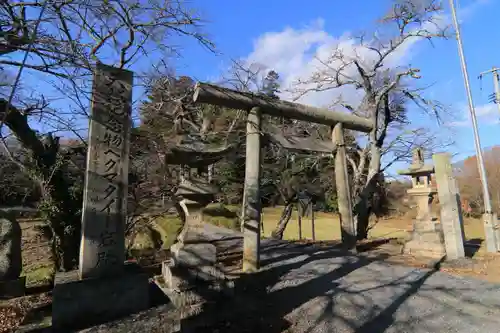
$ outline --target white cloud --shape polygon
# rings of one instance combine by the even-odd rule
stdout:
[[[477,106],[475,108],[476,116],[485,118],[487,117],[498,116],[498,107],[495,103],[490,103],[488,104]]]
[[[360,60],[362,64],[368,64],[376,60],[377,56],[375,52],[356,43],[347,32],[339,36],[334,36],[325,31],[322,20],[318,20],[311,26],[301,29],[296,29],[288,27],[279,32],[269,32],[262,35],[254,42],[254,50],[246,59],[248,65],[255,63],[263,64],[268,68],[277,71],[281,77],[284,90],[281,97],[285,99],[290,99],[294,97],[292,91],[296,80],[308,80],[315,73],[326,68],[324,63],[328,62],[330,67],[337,68],[341,66],[341,61],[327,62],[330,56],[337,50],[342,52],[343,56]],[[337,89],[319,92],[311,92],[299,99],[301,103],[317,106],[328,106],[340,97],[345,102],[356,106],[362,95],[361,91],[357,91],[351,86],[346,86],[341,89]],[[410,39],[387,58],[386,63],[388,67],[400,66],[404,61],[408,61],[414,53],[410,52],[418,40]],[[356,77],[357,73],[353,65],[343,71],[345,75]],[[306,89],[315,87],[315,84],[301,86]]]
[[[346,57],[355,57],[366,64],[376,59],[376,54],[367,48],[356,43],[351,37],[348,31],[336,37],[325,30],[322,18],[318,20],[309,26],[299,29],[287,27],[281,31],[264,33],[254,41],[254,50],[246,58],[247,64],[258,63],[276,71],[281,75],[283,92],[281,98],[289,100],[293,99],[294,95],[291,91],[296,81],[310,79],[315,72],[325,68],[324,64],[335,50],[341,50]],[[362,96],[362,92],[355,90],[354,87],[347,86],[342,88],[318,92],[311,92],[300,98],[298,102],[305,104],[321,107],[331,106],[333,102],[339,99],[354,106],[358,104]],[[388,68],[408,63],[415,54],[415,47],[420,39],[415,38],[409,40],[385,61]],[[471,14],[477,5],[488,0],[476,0],[473,4],[463,8],[460,13],[466,16]],[[344,70],[347,75],[356,75],[355,67]],[[449,18],[445,16],[438,17],[441,22],[448,22]],[[333,68],[340,66],[340,62],[330,63]],[[316,87],[312,84],[301,87],[306,89]],[[429,29],[436,28],[430,24]]]
[[[492,103],[480,105],[474,108],[478,121],[485,125],[494,125],[499,123],[500,113],[499,109],[497,104]],[[447,126],[452,127],[471,127],[470,113],[469,109],[467,105],[463,105],[459,108],[461,111],[459,120],[453,121],[446,124]]]
[[[336,37],[329,34],[324,30],[322,22],[320,20],[312,26],[302,29],[295,29],[288,27],[280,32],[271,32],[261,35],[254,43],[254,51],[248,56],[246,60],[248,64],[255,63],[263,64],[267,67],[276,71],[280,74],[283,92],[281,96],[284,99],[292,99],[293,95],[290,91],[293,87],[295,82],[300,79],[305,80],[309,79],[314,73],[322,67],[321,61],[326,61],[331,52],[337,47],[344,50],[347,53],[354,51],[354,45],[347,35]],[[331,103],[335,97],[340,95],[340,91],[327,91],[323,92],[316,92],[308,94],[300,99],[299,101],[306,104],[317,106],[325,106]],[[348,91],[350,96],[353,91]]]

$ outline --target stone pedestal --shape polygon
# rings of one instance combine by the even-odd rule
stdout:
[[[437,191],[431,182],[431,176],[434,172],[434,167],[430,165],[425,165],[423,151],[420,147],[413,151],[413,162],[409,169],[404,171],[398,172],[403,175],[408,175],[412,177],[412,183],[413,187],[406,192],[413,198],[417,205],[418,212],[414,222],[410,240],[405,245],[403,249],[403,253],[440,259],[446,255],[443,233],[441,224],[436,223],[431,213],[431,203]]]
[[[181,332],[189,332],[204,325],[210,324],[205,316],[198,316],[203,312],[208,309],[216,306],[216,302],[226,297],[231,297],[234,292],[234,282],[227,279],[225,275],[216,265],[216,249],[214,245],[207,243],[202,243],[184,244],[178,243],[172,246],[172,260],[163,262],[162,271],[162,280],[156,280],[158,285],[169,298],[174,306],[178,309],[179,315]]]
[[[125,265],[123,272],[116,276],[80,279],[78,271],[74,271],[56,274],[54,284],[52,310],[52,324],[55,329],[65,329],[89,326],[102,323],[144,310],[149,307],[149,285],[148,276],[140,271],[135,265]]]
[[[176,307],[181,307],[198,303],[212,302],[216,300],[221,296],[228,296],[232,295],[234,286],[233,282],[228,280],[224,273],[217,266],[217,252],[216,247],[205,239],[206,234],[203,233],[203,223],[195,228],[190,228],[182,235],[184,240],[190,239],[188,243],[180,242],[174,244],[171,248],[171,260],[163,262],[162,271],[162,276],[164,283],[162,287]]]
[[[422,256],[432,258],[442,258],[446,254],[443,235],[439,224],[435,224],[434,230],[419,231],[413,230],[411,234],[411,239],[405,244],[403,249],[404,253],[418,256]]]
[[[231,296],[234,289],[234,281],[229,281],[225,275],[217,266],[217,247],[211,243],[212,239],[209,232],[205,228],[202,211],[209,201],[211,196],[217,190],[210,185],[202,182],[194,183],[185,181],[177,194],[185,198],[181,201],[186,217],[186,222],[178,238],[178,242],[171,247],[171,260],[164,262],[162,268],[162,278],[155,280],[159,286],[179,310],[181,318],[181,326],[183,330],[187,325],[191,328],[206,324],[206,318],[202,320],[196,316],[208,306],[212,306],[220,297]]]
[[[413,225],[413,229],[410,240],[404,245],[403,252],[408,254],[433,258],[441,258],[446,254],[443,235],[441,225],[432,218],[430,206],[435,192],[433,188],[414,188],[409,190],[408,189],[408,194],[412,195],[417,203],[418,213]]]

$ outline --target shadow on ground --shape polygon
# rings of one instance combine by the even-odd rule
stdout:
[[[473,258],[479,250],[484,240],[479,238],[473,238],[475,239],[470,239],[466,241],[465,240],[464,248],[466,257],[471,258]]]
[[[478,288],[489,294],[491,286],[478,281],[468,283],[439,272],[439,261],[434,268],[421,270],[391,265],[383,261],[388,257],[383,254],[372,256],[354,255],[337,247],[321,248],[314,246],[284,242],[269,242],[263,248],[262,253],[266,267],[259,273],[241,277],[238,283],[237,297],[211,310],[207,309],[197,320],[216,321],[211,327],[212,332],[299,332],[303,333],[324,332],[374,333],[393,332],[472,332],[474,327],[483,325],[481,332],[496,332],[500,310],[494,310],[500,303],[491,299],[485,304]],[[207,325],[194,332],[208,332]],[[468,303],[468,310],[463,312],[464,300]],[[446,324],[448,320],[457,321],[454,325]],[[496,295],[500,294],[496,286]]]
[[[189,332],[255,332],[278,333],[284,332],[311,333],[335,332],[342,333],[384,333],[409,332],[413,333],[444,332],[468,333],[473,332],[496,333],[500,324],[500,287],[482,281],[455,277],[439,272],[440,261],[431,269],[417,269],[389,264],[385,262],[389,255],[383,253],[367,255],[347,252],[335,244],[321,246],[264,239],[261,253],[263,268],[259,273],[240,276],[236,282],[236,296],[207,306],[201,314],[190,318],[190,322],[201,322],[205,324]],[[166,325],[172,322],[174,310],[159,290],[152,290],[152,309],[116,322],[89,329],[84,332],[128,332],[132,331],[167,332]],[[226,237],[224,247],[227,252],[236,256],[241,252],[241,237]],[[371,249],[385,243],[381,242],[367,246]]]

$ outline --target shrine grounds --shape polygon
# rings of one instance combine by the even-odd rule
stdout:
[[[23,275],[27,276],[27,285],[42,285],[49,282],[54,272],[50,260],[49,244],[45,241],[41,233],[40,222],[35,219],[25,219],[20,221],[23,231]],[[500,256],[487,254],[485,250],[483,225],[481,219],[464,218],[464,224],[466,239],[466,253],[478,263],[478,267],[457,269],[457,273],[477,276],[483,279],[494,282],[500,282]],[[376,241],[386,241],[385,249],[390,250],[394,259],[400,262],[415,265],[415,259],[408,256],[404,256],[397,253],[407,237],[412,227],[412,215],[387,217],[372,222],[373,227],[370,231],[368,243]],[[181,224],[179,219],[174,215],[165,215],[154,220],[153,225],[161,238],[161,246],[146,233],[138,233],[133,241],[132,252],[137,254],[145,252],[149,254],[155,250],[159,252],[166,251],[174,242],[176,233],[180,230]],[[333,213],[315,212],[315,233],[317,242],[340,241],[340,229],[338,216]],[[212,224],[231,229],[239,229],[237,214],[240,208],[236,206],[226,206],[222,208],[216,204],[211,204],[205,211],[206,221]],[[296,211],[294,212],[284,234],[284,239],[304,243],[311,242],[311,220],[307,217],[302,218],[302,240],[298,239],[299,232]],[[268,238],[280,217],[283,207],[268,207],[263,210],[263,236]]]
[[[309,274],[312,281],[341,272],[351,264],[356,266],[347,276],[333,279],[334,283],[325,293],[333,293],[332,300],[314,294],[308,296],[293,309],[269,308],[269,318],[261,318],[263,327],[274,327],[274,332],[287,332],[285,327],[294,326],[295,330],[308,332],[307,327],[314,327],[314,332],[336,326],[338,332],[371,332],[366,325],[378,325],[376,332],[393,332],[411,327],[429,332],[433,325],[441,325],[450,320],[468,329],[472,329],[470,319],[460,324],[463,308],[478,315],[483,307],[485,312],[478,316],[471,314],[477,333],[480,328],[492,333],[489,319],[496,310],[488,307],[488,300],[496,295],[486,281],[500,283],[500,256],[485,253],[483,242],[482,222],[477,219],[465,219],[466,247],[468,259],[457,263],[441,263],[439,268],[421,259],[401,254],[401,247],[412,226],[412,216],[386,218],[374,223],[369,240],[359,245],[358,250],[363,255],[349,257],[337,255],[325,256],[325,252],[332,251],[332,245],[338,244],[340,237],[338,216],[328,213],[316,213],[315,218],[317,244],[315,252],[311,255],[310,221],[307,217],[302,220],[304,240],[297,240],[298,230],[297,216],[295,211],[284,234],[289,243],[271,240],[263,240],[263,248],[266,267],[262,275],[267,280],[266,272],[300,264],[300,270],[291,269],[266,293],[269,304],[288,304],[281,297],[291,298],[279,292],[282,288],[293,289],[303,285],[306,294],[310,292],[319,292],[314,285],[307,282]],[[43,327],[50,324],[50,292],[53,271],[50,261],[49,245],[44,239],[40,222],[35,219],[22,221],[23,237],[23,273],[27,278],[28,296],[17,300],[15,306],[31,314],[23,319],[24,329]],[[153,249],[155,242],[148,234],[136,235],[132,252],[143,265],[152,269],[166,256],[167,251],[180,227],[180,222],[173,214],[157,219],[154,223],[163,243],[160,248]],[[382,312],[377,321],[360,326],[355,322],[365,310],[360,304],[370,299],[379,299],[381,304],[399,294],[399,288],[419,289],[389,318]],[[206,210],[207,221],[215,225],[237,230],[239,206],[221,208],[217,205],[210,205]],[[264,208],[263,236],[269,236],[281,213],[282,207]],[[235,322],[229,321],[225,327],[218,328],[219,332],[245,332],[244,327],[256,327],[245,322],[256,319],[250,314]],[[433,317],[423,324],[412,323],[407,317],[417,309],[427,309],[427,303],[433,303],[430,309]],[[463,289],[464,277],[472,277],[472,290],[462,290],[460,297],[451,295],[454,284]],[[0,323],[7,326],[9,320],[16,320],[15,314],[0,312]],[[351,284],[354,277],[356,288],[367,289],[362,292],[355,292],[343,284]],[[130,329],[134,325],[133,320],[126,319],[118,324]],[[397,278],[396,282],[379,280],[384,279],[382,272]],[[162,324],[153,319],[140,322],[149,322],[152,327]],[[321,319],[313,313],[328,313],[330,317]],[[473,305],[465,305],[459,300],[465,297],[471,301]],[[378,294],[386,288],[389,296],[380,298]],[[94,332],[106,332],[110,328],[106,326]],[[165,313],[163,307],[153,311]],[[377,283],[381,285],[375,289],[372,285]],[[355,331],[348,327],[359,327]],[[329,306],[334,311],[326,311]],[[257,310],[247,309],[250,313]],[[271,311],[283,311],[278,314]],[[405,309],[409,306],[416,309]],[[321,288],[326,288],[323,282]]]

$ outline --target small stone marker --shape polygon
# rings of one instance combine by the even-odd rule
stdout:
[[[133,72],[98,64],[95,73],[93,87],[93,98],[89,134],[89,142],[83,204],[81,249],[79,266],[81,278],[94,277],[100,277],[113,274],[122,269],[125,259],[125,238],[124,234],[127,205],[128,168],[129,152],[129,137],[131,125],[131,109]]]
[[[0,299],[5,299],[15,297],[23,296],[25,291],[25,277],[21,278],[20,276],[22,269],[21,244],[21,229],[19,224],[14,217],[9,217],[4,213],[0,211]]]
[[[21,229],[17,221],[2,216],[0,219],[0,281],[10,280],[19,278],[22,269],[21,248]]]
[[[444,235],[447,259],[457,259],[465,257],[464,244],[464,237],[463,222],[460,198],[457,185],[453,176],[453,172],[450,160],[450,155],[446,153],[433,154],[433,160],[435,165],[436,179],[437,186],[441,211],[441,223]]]

